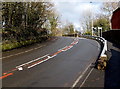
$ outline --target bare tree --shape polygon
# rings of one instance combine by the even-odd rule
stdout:
[[[81,19],[80,17],[80,22],[82,26],[83,29],[86,30],[90,30],[91,28],[92,16],[92,12],[86,11],[88,12],[83,13],[83,15]]]
[[[114,10],[117,9],[118,5],[118,2],[104,2],[101,8],[101,10],[104,12],[102,13],[103,15],[104,16],[109,19],[111,16]]]

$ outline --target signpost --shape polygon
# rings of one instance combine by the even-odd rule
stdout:
[[[98,27],[98,33],[101,38],[102,36],[102,27]]]

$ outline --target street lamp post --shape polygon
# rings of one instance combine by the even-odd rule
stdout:
[[[91,23],[91,27],[92,35],[93,37],[93,19],[92,8],[92,2],[90,2],[91,4],[91,20],[92,18]]]

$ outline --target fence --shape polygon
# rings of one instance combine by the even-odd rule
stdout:
[[[109,30],[111,31],[104,32],[102,33],[104,38],[107,40],[120,45],[120,30]]]

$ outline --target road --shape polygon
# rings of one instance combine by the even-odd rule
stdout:
[[[97,59],[100,52],[100,46],[98,42],[97,41],[83,38],[78,38],[62,37],[58,37],[48,41],[41,44],[37,44],[29,47],[11,51],[12,52],[7,52],[3,53],[2,65],[3,69],[3,74],[0,78],[1,80],[2,78],[2,83],[3,87],[74,87],[76,84],[84,74],[84,73],[93,61]]]

